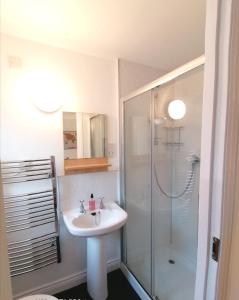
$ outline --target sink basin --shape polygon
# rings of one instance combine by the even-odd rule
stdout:
[[[71,234],[82,237],[90,237],[94,236],[107,234],[118,229],[123,226],[126,222],[127,218],[127,213],[122,209],[114,202],[110,202],[105,204],[105,208],[100,210],[96,210],[93,214],[89,211],[84,215],[80,215],[79,209],[74,209],[67,211],[63,212],[63,218],[66,226]]]
[[[97,300],[105,300],[108,294],[107,283],[106,245],[105,240],[106,235],[120,228],[126,223],[127,217],[127,213],[114,202],[107,202],[104,209],[94,211],[93,213],[89,211],[84,215],[80,215],[79,208],[66,211],[63,211],[63,218],[66,226],[71,234],[74,235],[87,238],[87,289],[92,299]]]

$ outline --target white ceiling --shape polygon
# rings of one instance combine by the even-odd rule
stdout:
[[[107,58],[116,58],[120,57],[125,59],[166,70],[170,70],[204,53],[205,0],[1,0],[1,32],[11,35],[72,50]]]

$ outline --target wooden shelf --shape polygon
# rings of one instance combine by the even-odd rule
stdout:
[[[88,169],[103,168],[111,166],[110,164],[90,164],[88,165],[68,166],[65,167],[65,171],[73,171],[77,170]]]
[[[108,159],[106,158],[88,158],[84,159],[68,159],[64,161],[64,166],[65,174],[83,173],[90,172],[107,171],[111,164],[108,163]]]

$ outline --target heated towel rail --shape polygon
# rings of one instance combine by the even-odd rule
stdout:
[[[57,209],[57,189],[55,167],[55,159],[53,155],[48,159],[26,160],[20,161],[5,161],[1,162],[1,171],[3,184],[8,186],[4,191],[4,205],[6,221],[6,229],[9,241],[8,246],[11,276],[16,276],[40,269],[54,263],[61,263],[61,258],[59,236],[59,229]],[[36,182],[39,180],[50,180],[50,186],[48,183],[48,188],[43,188],[40,184],[40,190],[22,193],[12,194],[12,191],[17,189],[9,189],[9,185],[17,185],[19,190],[19,185],[29,182]]]

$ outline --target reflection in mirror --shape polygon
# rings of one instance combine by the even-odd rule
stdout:
[[[105,145],[106,139],[106,134],[105,130],[106,128],[106,124],[105,115],[100,114],[96,114],[98,115],[89,116],[90,136],[90,151],[91,157],[105,157],[106,155],[106,143]]]
[[[102,114],[87,113],[77,112],[63,112],[63,125],[64,147],[64,159],[92,158],[106,157],[107,130],[107,120],[106,115]]]
[[[64,148],[64,166],[65,174],[70,174],[101,171],[107,171],[109,166],[107,155],[107,119],[106,115],[93,113],[73,112],[63,112],[63,126]]]

